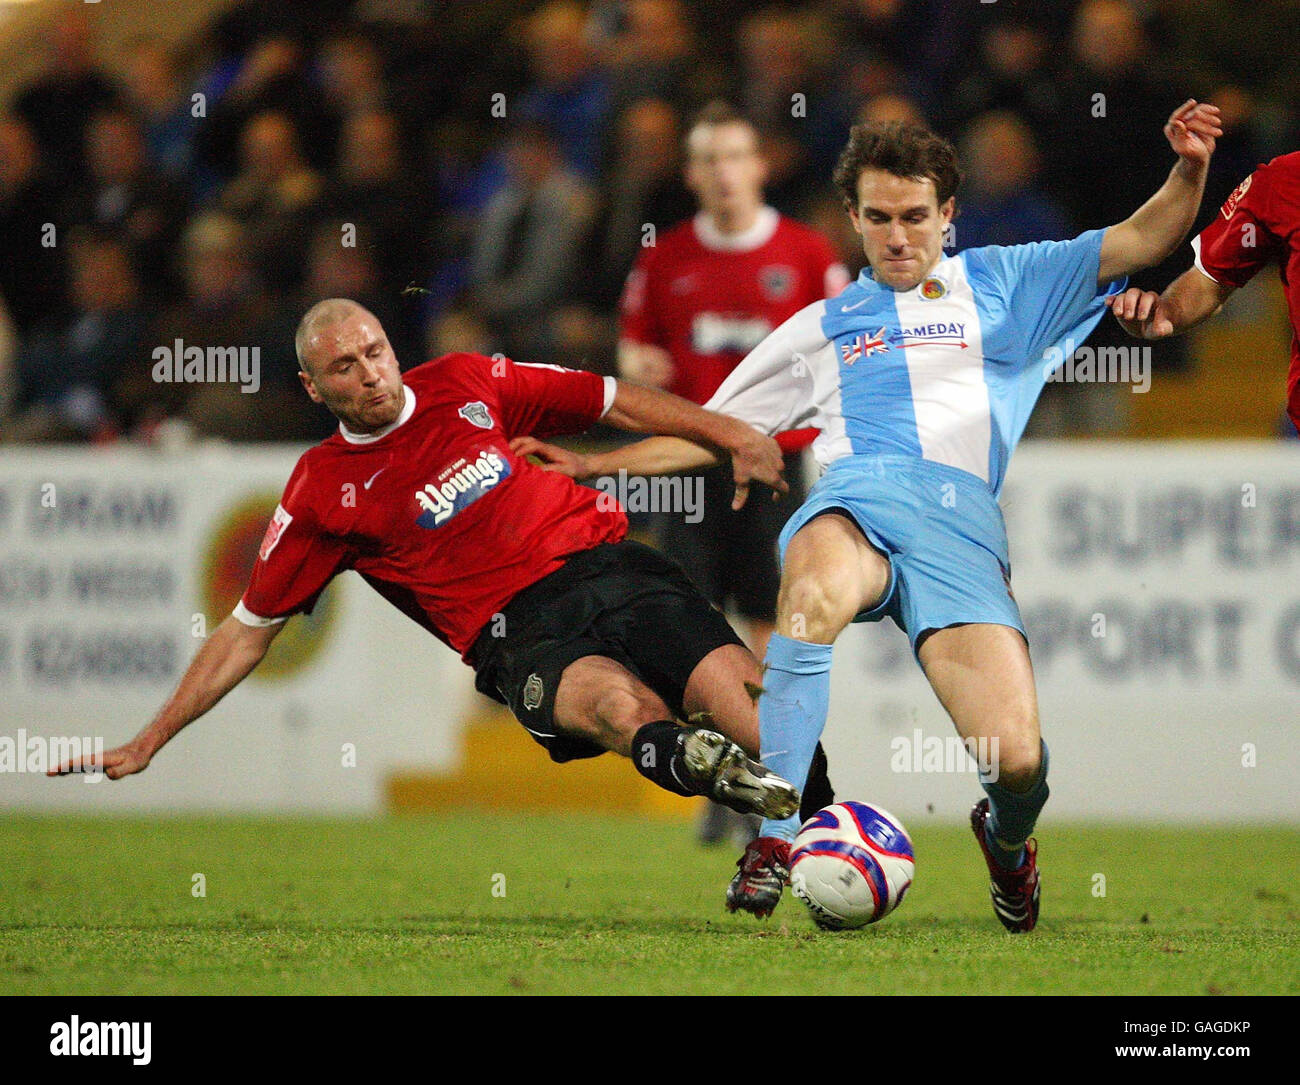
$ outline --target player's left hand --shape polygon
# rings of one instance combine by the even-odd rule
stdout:
[[[515,455],[522,457],[532,456],[537,458],[544,470],[555,471],[580,481],[590,477],[586,457],[561,447],[543,442],[531,436],[522,436],[511,439],[510,448]]]
[[[1172,148],[1179,157],[1190,165],[1201,167],[1207,166],[1215,149],[1216,139],[1223,134],[1219,108],[1209,103],[1199,103],[1194,99],[1190,99],[1173,112],[1164,128],[1164,132]]]
[[[1124,292],[1106,297],[1104,303],[1129,335],[1143,339],[1161,339],[1173,334],[1174,326],[1157,293],[1136,288],[1130,288]]]

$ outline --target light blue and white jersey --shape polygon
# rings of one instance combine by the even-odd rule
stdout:
[[[743,420],[769,434],[806,426],[821,430],[812,450],[822,468],[847,455],[912,455],[962,469],[984,480],[998,494],[1010,455],[1049,376],[1083,341],[1106,312],[1102,298],[1125,288],[1125,279],[1097,289],[1102,230],[1093,230],[1072,240],[979,248],[947,257],[914,289],[901,293],[875,283],[868,270],[836,297],[807,306],[776,329],[736,367],[705,406]]]

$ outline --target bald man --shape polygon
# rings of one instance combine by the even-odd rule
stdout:
[[[677,431],[730,456],[740,504],[752,479],[782,489],[780,447],[748,426],[667,394],[583,372],[464,353],[446,355],[402,374],[379,320],[349,299],[330,299],[309,309],[296,331],[296,349],[304,391],[339,418],[339,431],[300,457],[266,532],[247,590],[234,610],[200,649],[170,699],[136,738],[103,754],[101,767],[110,780],[141,772],[165,743],[218,702],[252,671],[292,615],[310,611],[331,578],[354,569],[383,597],[457,652],[477,672],[476,688],[505,704],[556,763],[617,751],[653,782],[679,795],[706,795],[744,813],[787,818],[800,806],[798,790],[757,763],[759,664],[720,615],[673,562],[626,538],[627,520],[618,502],[511,452],[514,437],[581,432],[599,420],[633,432]],[[717,730],[679,723],[703,713]],[[82,770],[70,760],[50,774]]]

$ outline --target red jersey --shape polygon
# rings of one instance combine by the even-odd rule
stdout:
[[[1279,267],[1293,329],[1287,391],[1287,412],[1293,423],[1300,431],[1300,151],[1278,157],[1260,167],[1236,188],[1212,223],[1192,242],[1198,269],[1216,282],[1240,288],[1263,266],[1274,263]]]
[[[839,293],[848,285],[849,275],[823,235],[764,206],[754,226],[739,235],[721,235],[703,212],[663,233],[655,245],[644,249],[627,281],[621,303],[620,337],[666,349],[676,372],[669,391],[699,404],[706,403],[738,363],[774,329],[807,305]]]
[[[404,373],[406,401],[397,421],[372,435],[354,435],[343,429],[303,454],[295,466],[264,539],[248,587],[234,614],[247,624],[263,625],[312,608],[323,587],[341,570],[354,569],[387,600],[474,664],[469,652],[479,631],[519,592],[564,565],[565,556],[625,537],[628,522],[621,508],[596,491],[511,454],[508,443],[514,436],[577,433],[589,428],[612,404],[614,381],[591,373],[452,353]]]

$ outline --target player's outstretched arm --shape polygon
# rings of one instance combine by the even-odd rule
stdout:
[[[733,509],[744,505],[752,481],[762,482],[782,494],[789,490],[782,473],[785,462],[778,442],[737,419],[705,409],[680,397],[619,381],[613,404],[603,421],[630,432],[663,434],[605,453],[580,455],[528,437],[515,438],[510,445],[515,454],[538,456],[546,466],[580,480],[625,471],[630,475],[669,474],[716,465],[731,457],[736,488]]]
[[[225,619],[198,651],[174,692],[151,723],[124,745],[105,751],[99,764],[93,764],[89,758],[70,759],[46,773],[50,776],[101,770],[109,779],[116,779],[145,770],[158,750],[188,724],[208,711],[247,676],[264,656],[271,642],[285,623],[261,627],[248,626],[231,615]]]
[[[1160,294],[1135,288],[1106,298],[1105,302],[1123,328],[1134,337],[1151,340],[1160,339],[1179,334],[1199,324],[1219,311],[1226,300],[1235,290],[1233,286],[1216,282],[1193,266],[1176,279]]]
[[[1098,285],[1102,286],[1116,279],[1159,263],[1174,251],[1193,225],[1203,194],[1208,167],[1217,137],[1221,135],[1219,110],[1215,106],[1189,99],[1172,114],[1163,131],[1179,159],[1165,182],[1155,194],[1126,220],[1107,229],[1101,246]]]

